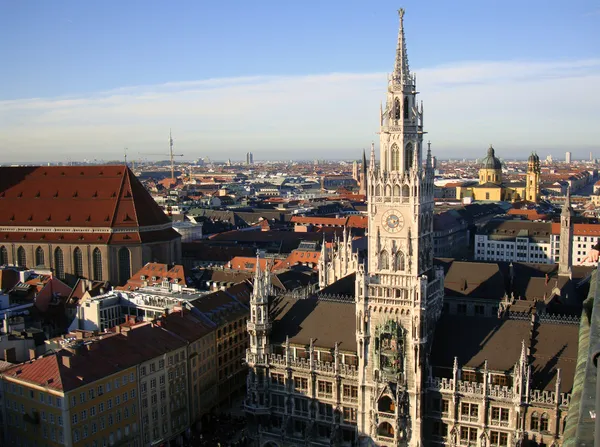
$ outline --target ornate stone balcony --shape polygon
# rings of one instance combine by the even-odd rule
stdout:
[[[457,391],[463,394],[478,395],[483,396],[484,393],[483,384],[478,383],[474,382],[468,382],[459,380],[458,382]]]

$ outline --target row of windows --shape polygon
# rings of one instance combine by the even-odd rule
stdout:
[[[102,280],[102,255],[99,249],[95,248],[92,253],[92,267],[93,265],[92,279],[97,280]],[[58,246],[54,251],[54,265],[56,276],[61,279],[65,279],[64,260],[63,250]],[[80,248],[76,247],[73,252],[73,273],[75,276],[82,277],[84,273],[83,268],[83,256]],[[28,266],[26,251],[22,245],[17,248],[17,266],[24,267]],[[39,245],[34,252],[35,258],[35,266],[46,266],[44,249]],[[8,252],[6,246],[0,246],[0,265],[8,264]]]
[[[64,443],[64,434],[62,429],[46,425],[43,425],[42,432],[43,437],[47,439],[49,438],[53,441],[57,441],[60,443]],[[10,427],[20,429],[26,433],[28,430],[28,422],[26,422],[24,418],[17,415],[9,414],[8,417],[8,423]],[[21,436],[13,431],[9,431],[7,434],[8,438],[12,441],[12,445],[17,445],[37,447],[38,443],[34,441],[30,444],[27,438]]]
[[[530,422],[529,426],[531,431],[547,432],[549,428],[549,416],[545,412],[540,415],[538,412],[533,412],[530,418]],[[464,402],[460,406],[460,411],[461,419],[465,420],[477,419],[479,416],[479,404]],[[510,414],[510,409],[502,407],[493,406],[490,410],[491,422],[509,422]],[[449,400],[440,398],[432,400],[433,411],[447,415],[449,412]]]
[[[123,430],[119,427],[115,432],[110,432],[108,438],[103,438],[100,445],[97,440],[92,442],[92,447],[98,447],[98,445],[105,447],[108,445],[115,445],[115,440],[118,442],[124,437],[130,436],[130,432],[137,433],[137,422],[130,425],[128,423]],[[78,442],[83,439],[86,439],[90,434],[92,435],[96,434],[98,427],[94,422],[89,428],[87,425],[79,429],[73,430],[73,441]],[[100,431],[105,428],[100,427]]]
[[[56,415],[53,413],[48,413],[47,415],[45,410],[41,410],[40,415],[41,419],[45,421],[48,420],[49,423],[55,425],[63,426],[63,420],[61,415]],[[26,409],[24,404],[20,404],[16,401],[11,401],[7,398],[5,405],[7,409],[11,409],[15,412],[19,412],[22,414],[26,414]],[[37,413],[37,409],[32,407],[32,413]]]
[[[246,322],[247,324],[247,319],[244,319],[244,318],[229,324],[221,329],[217,329],[217,337],[220,338],[222,334],[224,336],[233,331],[237,331],[239,329],[245,332]]]
[[[50,394],[45,394],[39,391],[39,402],[50,406],[54,406],[58,408],[62,408],[63,400],[61,397],[57,397]],[[5,383],[5,389],[7,393],[17,394],[24,397],[24,390],[23,386],[12,383]],[[36,391],[29,389],[28,391],[30,399],[35,400],[36,396]]]
[[[82,422],[88,419],[88,410],[83,410],[79,413],[73,413],[72,418],[72,423],[76,424],[81,421]],[[105,402],[99,403],[97,409],[95,405],[89,408],[89,417],[91,418],[95,417],[97,413],[103,413],[105,410]],[[119,407],[123,401],[123,404],[129,400],[129,396],[126,391],[122,396],[116,396],[114,401],[115,407]],[[113,406],[113,400],[109,398],[106,402],[106,410],[112,410]],[[135,399],[135,390],[132,390],[131,394],[131,399]],[[134,403],[133,408],[135,414],[135,405]],[[125,410],[128,415],[128,409],[125,409]]]
[[[122,385],[125,386],[128,382],[132,384],[135,380],[135,376],[133,372],[128,375],[127,374],[108,381],[104,384],[97,385],[97,388],[91,388],[86,392],[79,392],[79,400],[77,400],[76,396],[71,396],[71,407],[75,407],[78,402],[82,404],[97,397],[102,396],[104,392],[108,393],[112,391],[114,386],[115,391]],[[135,398],[135,389],[131,389],[130,394],[132,399]],[[115,397],[119,399],[119,396]],[[112,402],[112,399],[108,400]]]

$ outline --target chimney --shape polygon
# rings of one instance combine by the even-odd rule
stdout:
[[[4,358],[6,362],[15,363],[17,363],[16,358],[16,349],[13,347],[9,348],[4,350]]]
[[[84,336],[83,332],[79,331],[77,331],[76,334],[76,339],[79,340],[83,340]]]
[[[28,280],[31,275],[32,271],[30,270],[25,270],[23,271],[19,271],[19,281],[24,283],[24,282]]]
[[[62,358],[63,367],[64,366],[67,368],[71,368],[72,364],[72,359],[71,357],[67,355],[63,355]]]
[[[94,342],[93,342],[86,345],[88,351],[94,351],[98,349],[99,345],[98,343]]]
[[[29,359],[32,360],[36,359],[37,355],[36,354],[36,350],[34,348],[30,348],[29,351]]]
[[[5,334],[8,334],[10,330],[9,317],[8,313],[5,313],[5,314],[3,322],[3,330]]]
[[[119,325],[115,326],[115,332],[118,334],[122,333],[121,332],[121,327],[122,326]]]

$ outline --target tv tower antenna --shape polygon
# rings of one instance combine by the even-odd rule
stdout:
[[[169,140],[170,155],[171,173],[171,180],[174,181],[174,162],[173,145],[173,141],[171,128],[170,127]]]
[[[124,148],[124,158],[125,166],[127,166],[127,154],[128,148]]]

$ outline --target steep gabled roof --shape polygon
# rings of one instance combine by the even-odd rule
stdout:
[[[0,215],[0,226],[92,227],[130,228],[166,224],[170,222],[168,218],[131,171],[126,166],[111,166],[0,167],[0,206],[3,211]]]

